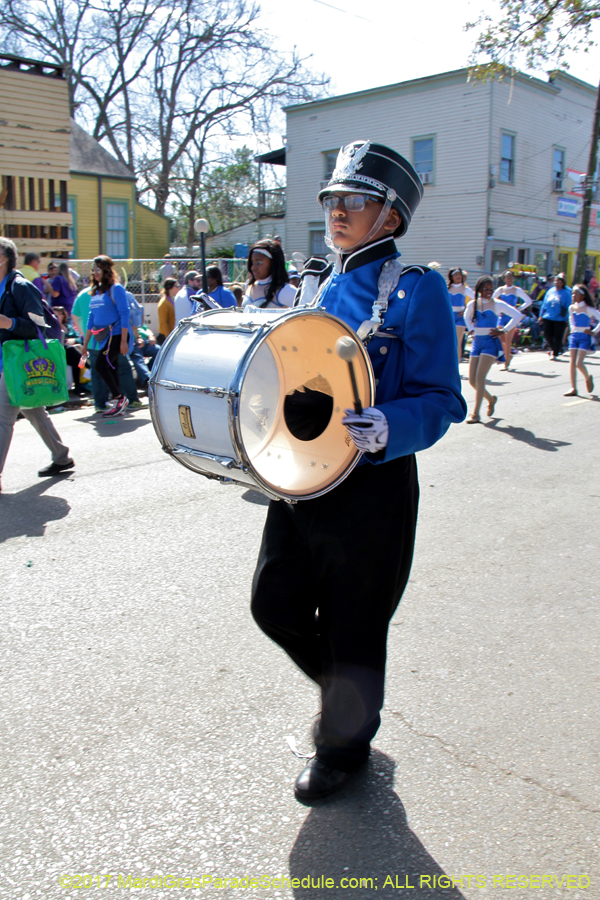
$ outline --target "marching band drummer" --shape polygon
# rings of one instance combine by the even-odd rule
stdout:
[[[347,322],[367,344],[377,385],[375,405],[359,414],[346,409],[348,436],[364,454],[361,462],[341,484],[325,495],[293,504],[271,501],[253,583],[252,612],[260,628],[284,649],[301,670],[321,688],[321,715],[313,729],[317,753],[294,783],[297,799],[308,802],[336,791],[369,759],[370,743],[378,729],[383,702],[387,634],[390,620],[407,584],[413,553],[419,493],[415,453],[436,443],[453,423],[464,421],[466,411],[458,373],[454,321],[448,292],[442,276],[422,266],[402,268],[394,240],[405,233],[424,192],[414,167],[392,149],[360,140],[341,149],[331,181],[318,197],[325,214],[327,244],[337,253],[337,262],[312,303]]]
[[[293,305],[297,289],[290,284],[285,264],[285,257],[279,241],[260,240],[250,248],[247,265],[248,275],[248,281],[242,307],[252,306],[263,308],[285,308]]]

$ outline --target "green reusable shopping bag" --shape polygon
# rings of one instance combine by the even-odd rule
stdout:
[[[38,328],[39,339],[5,341],[2,346],[4,376],[10,402],[13,406],[31,408],[56,405],[69,399],[66,375],[66,354],[60,341],[55,339],[45,340]]]

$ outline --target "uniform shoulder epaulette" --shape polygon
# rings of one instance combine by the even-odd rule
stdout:
[[[434,270],[426,266],[414,265],[403,267],[402,271],[402,275],[412,271],[418,271],[423,275],[429,272]]]

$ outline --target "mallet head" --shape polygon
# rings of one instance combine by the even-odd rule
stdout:
[[[344,361],[351,362],[358,352],[358,347],[354,339],[349,336],[342,336],[336,342],[335,347],[337,355]]]

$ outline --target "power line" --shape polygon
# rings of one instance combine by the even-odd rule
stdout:
[[[351,13],[346,10],[339,8],[328,3],[324,2],[324,0],[312,0],[314,2],[345,14],[347,14],[360,19],[368,22],[373,23],[373,20],[363,17],[357,14]]]

